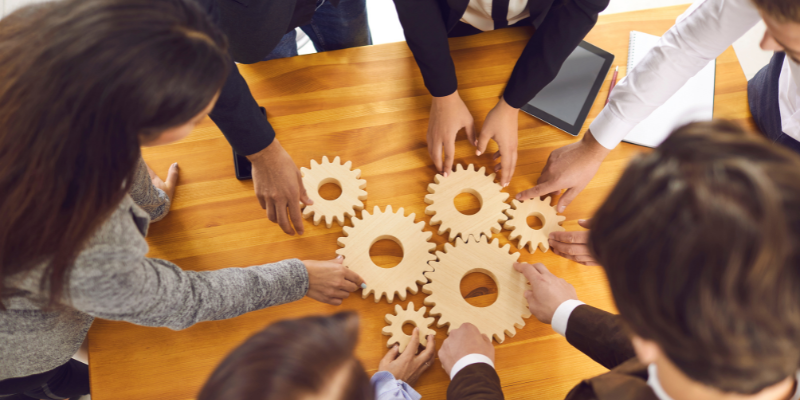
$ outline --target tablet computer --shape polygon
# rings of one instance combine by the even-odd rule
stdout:
[[[582,41],[566,60],[554,80],[546,86],[529,102],[521,107],[523,111],[541,120],[574,136],[578,135],[614,60],[614,55],[586,42]]]

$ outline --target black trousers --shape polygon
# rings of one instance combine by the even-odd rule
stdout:
[[[88,366],[71,358],[67,363],[52,370],[39,374],[0,381],[0,400],[29,400],[33,399],[48,400],[76,398],[90,393]]]

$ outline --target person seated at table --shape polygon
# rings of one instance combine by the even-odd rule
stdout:
[[[296,28],[303,30],[318,52],[335,50],[372,44],[367,18],[366,0],[197,0],[229,38],[231,56],[229,75],[220,93],[219,100],[209,115],[225,136],[234,150],[252,163],[252,176],[255,193],[269,220],[278,224],[285,233],[292,235],[305,233],[300,203],[313,204],[302,183],[302,178],[299,170],[276,136],[276,132],[266,118],[267,110],[259,106],[234,62],[249,63],[297,55]],[[325,79],[325,76],[315,76],[308,79]]]
[[[419,343],[419,329],[415,327],[406,351],[399,355],[397,344],[391,348],[380,362],[377,373],[369,379],[361,362],[353,355],[358,339],[358,316],[352,312],[342,312],[326,317],[308,317],[277,322],[251,337],[227,356],[214,371],[198,395],[198,400],[258,400],[265,399],[297,400],[304,399],[333,400],[418,400],[422,397],[412,387],[433,361],[435,354],[434,334],[428,336],[428,346],[417,354]]]
[[[87,365],[72,360],[96,317],[180,330],[202,321],[230,318],[255,310],[309,297],[337,305],[363,282],[360,277],[338,261],[303,261],[293,259],[245,268],[230,268],[213,271],[185,271],[168,261],[146,257],[148,246],[145,237],[150,220],[164,214],[166,198],[153,185],[141,158],[141,146],[163,145],[185,137],[213,106],[225,79],[229,62],[224,35],[215,28],[203,10],[190,0],[69,0],[24,7],[0,21],[0,169],[0,367],[0,396],[16,399],[59,399],[89,393]],[[137,206],[135,198],[154,214]]]
[[[634,159],[594,218],[589,246],[606,272],[619,317],[579,302],[574,287],[551,273],[544,265],[514,264],[532,285],[526,296],[531,313],[540,321],[549,324],[571,344],[611,371],[581,382],[570,391],[566,399],[675,399],[748,399],[781,400],[800,398],[797,378],[800,365],[800,281],[800,172],[800,157],[789,150],[748,135],[732,122],[695,123],[678,129],[655,152]],[[474,327],[465,326],[453,332],[440,349],[439,358],[452,379],[448,392],[448,399],[500,399],[504,397],[493,364],[493,347]],[[472,364],[460,360],[464,357],[479,362]]]
[[[458,132],[464,128],[468,141],[475,146],[478,156],[485,151],[490,138],[498,144],[499,150],[495,155],[495,159],[502,155],[501,163],[495,167],[495,171],[501,170],[500,182],[505,188],[513,176],[517,158],[519,108],[528,102],[556,77],[563,63],[596,23],[598,14],[607,7],[609,0],[395,0],[396,9],[408,43],[422,74],[425,85],[432,97],[427,139],[429,153],[438,172],[446,176],[452,171],[455,154],[455,142]],[[503,28],[533,25],[536,29],[519,57],[502,95],[492,110],[487,114],[479,135],[475,133],[473,116],[460,96],[454,63],[450,53],[448,37],[460,37]]]
[[[793,0],[706,0],[695,2],[662,37],[653,49],[615,86],[608,103],[594,120],[581,140],[555,150],[551,153],[535,187],[517,194],[516,198],[520,201],[566,190],[557,203],[558,212],[563,212],[593,178],[605,158],[635,126],[663,104],[690,79],[760,21],[766,23],[766,31],[760,45],[762,49],[775,52],[770,64],[762,69],[748,84],[748,97],[750,109],[757,126],[769,140],[800,153],[800,41],[800,2]]]

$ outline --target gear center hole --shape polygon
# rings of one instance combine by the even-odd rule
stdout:
[[[471,189],[464,189],[461,193],[454,198],[454,204],[456,208],[461,214],[468,215],[473,215],[479,212],[482,206],[482,200],[479,193]]]
[[[328,178],[321,181],[318,188],[318,192],[321,198],[325,199],[330,201],[338,199],[342,194],[342,190],[340,182],[334,178]]]
[[[403,248],[395,238],[388,236],[382,236],[375,241],[370,248],[369,254],[373,263],[379,267],[384,268],[392,268],[397,266],[402,260],[404,255]]]
[[[498,287],[495,280],[484,270],[478,270],[469,273],[463,277],[460,283],[460,291],[462,296],[468,304],[477,307],[486,307],[491,305],[498,299]]]
[[[416,325],[409,321],[409,322],[404,323],[403,327],[402,325],[402,330],[405,335],[411,336]]]
[[[545,221],[544,217],[541,213],[535,212],[527,216],[526,222],[528,226],[534,230],[539,230],[543,228]]]

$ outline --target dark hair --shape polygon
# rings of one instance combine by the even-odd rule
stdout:
[[[669,359],[690,378],[726,392],[753,394],[796,373],[800,364],[800,181],[800,157],[788,150],[748,134],[733,122],[716,121],[691,124],[678,129],[652,153],[633,160],[608,198],[595,215],[589,243],[598,260],[605,268],[616,304],[624,321],[636,335],[657,342]]]
[[[800,3],[796,0],[753,0],[753,2],[758,8],[779,21],[780,22],[800,22]]]
[[[42,290],[48,290],[51,305],[67,295],[69,270],[85,243],[126,195],[140,154],[140,138],[155,136],[167,129],[188,122],[208,105],[224,83],[230,62],[224,37],[213,25],[202,9],[191,0],[67,0],[25,7],[0,21],[0,192],[0,299],[13,295],[14,288],[8,287],[5,278],[48,261],[42,284]]]
[[[340,378],[344,380],[340,393],[331,392],[329,399],[356,400],[374,400],[374,393],[363,367],[353,354],[358,338],[358,316],[352,312],[342,312],[328,317],[313,317],[277,322],[253,336],[227,356],[207,381],[198,396],[198,400],[250,400],[271,399],[292,400],[305,395],[323,393],[337,374],[341,373]]]

